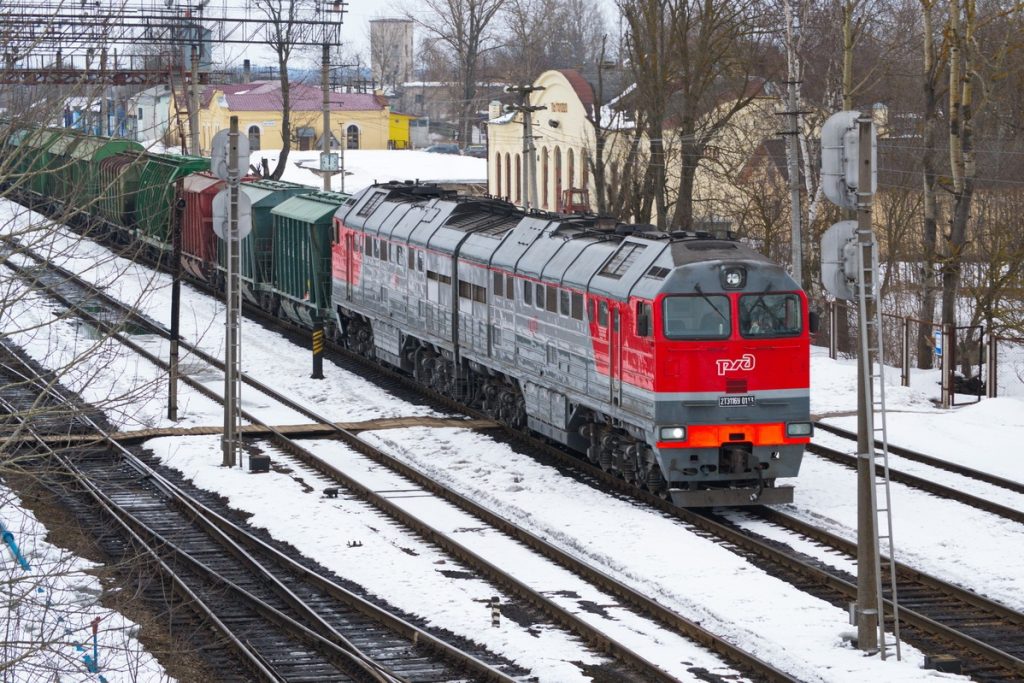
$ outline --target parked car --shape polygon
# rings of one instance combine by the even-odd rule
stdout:
[[[451,143],[443,143],[429,146],[424,151],[432,153],[451,154],[462,154],[457,144]]]
[[[463,155],[480,158],[487,158],[487,147],[484,145],[470,145],[465,148]]]

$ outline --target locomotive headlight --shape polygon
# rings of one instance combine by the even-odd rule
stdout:
[[[811,423],[806,422],[787,423],[787,436],[794,437],[798,437],[811,436],[813,431]]]
[[[725,267],[721,272],[721,280],[723,288],[728,289],[741,289],[745,286],[746,280],[746,272],[743,267]]]
[[[676,426],[674,427],[661,427],[659,433],[661,441],[682,441],[686,439],[686,428],[682,426]]]

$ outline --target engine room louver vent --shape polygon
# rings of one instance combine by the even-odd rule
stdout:
[[[445,223],[445,227],[492,236],[502,236],[517,226],[522,217],[517,215],[481,214],[473,212],[459,212],[453,214]]]
[[[646,272],[645,276],[654,279],[664,279],[669,274],[670,270],[666,268],[658,266],[653,266]]]
[[[600,275],[614,279],[620,279],[622,276],[647,248],[646,245],[634,243],[624,243],[619,248],[607,262],[598,275]]]
[[[369,198],[359,210],[356,215],[359,217],[363,217],[371,215],[376,208],[382,203],[387,195],[387,192],[377,192]]]
[[[737,245],[733,243],[722,241],[716,241],[712,242],[697,242],[685,243],[685,247],[692,251],[736,250],[737,249]]]

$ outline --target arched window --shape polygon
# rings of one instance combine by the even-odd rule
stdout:
[[[521,161],[521,156],[517,153],[515,157],[515,189],[514,202],[517,204],[522,204],[522,189],[521,184],[522,180]]]
[[[560,147],[556,146],[554,152],[554,201],[555,211],[561,211],[562,207],[562,159]]]
[[[567,152],[567,187],[571,188],[575,187],[575,161],[574,150],[570,148]]]
[[[548,157],[548,150],[546,146],[542,148],[542,161],[541,183],[541,209],[548,210],[548,188],[549,180]],[[532,182],[536,183],[535,178]]]
[[[346,128],[346,149],[354,150],[359,149],[360,141],[360,134],[358,126],[351,124]]]
[[[250,151],[257,151],[261,149],[260,144],[260,130],[258,126],[254,125],[248,128],[248,138]]]
[[[502,196],[502,155],[495,155],[495,186],[494,193],[497,198]]]
[[[505,172],[506,184],[504,196],[506,199],[510,199],[512,195],[511,161],[511,155],[506,152],[505,157]]]

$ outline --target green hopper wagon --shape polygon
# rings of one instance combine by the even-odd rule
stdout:
[[[274,286],[280,297],[281,312],[293,320],[312,327],[319,323],[329,323],[333,318],[331,307],[331,258],[333,231],[333,216],[349,195],[318,191],[289,198],[270,211],[273,217],[273,266]]]
[[[209,159],[147,152],[140,176],[138,193],[136,199],[136,226],[138,239],[164,252],[169,252],[172,247],[170,238],[176,197],[176,184],[179,179],[194,172],[207,170],[211,167]]]
[[[274,219],[271,209],[291,197],[312,192],[309,186],[277,180],[257,179],[241,182],[240,189],[251,201],[252,230],[241,242],[241,285],[242,295],[251,302],[269,311],[274,311],[273,249]],[[226,243],[218,238],[218,268],[225,274],[227,265]]]

